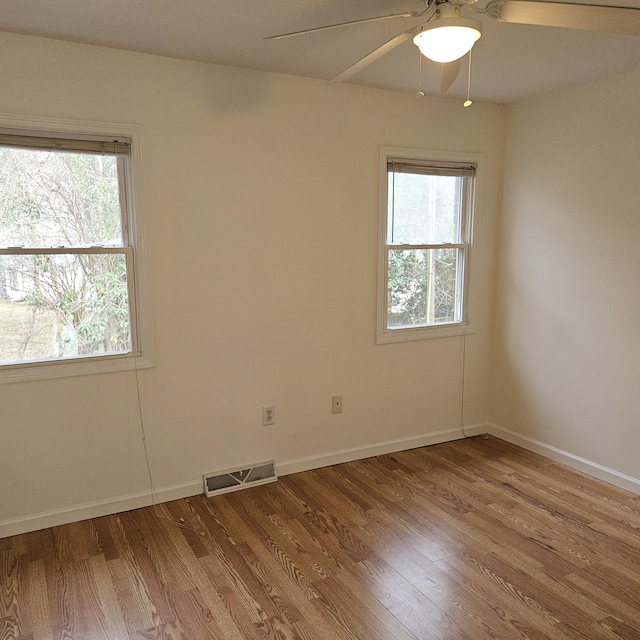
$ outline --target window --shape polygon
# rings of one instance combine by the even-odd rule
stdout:
[[[136,366],[149,366],[149,360],[141,361],[142,343],[139,318],[140,282],[144,280],[140,252],[140,220],[134,217],[135,206],[132,188],[132,140],[130,136],[84,135],[0,128],[0,379],[5,381],[127,369],[137,357]]]
[[[467,321],[466,303],[473,206],[479,157],[475,154],[458,155],[402,149],[382,148],[381,153],[379,278],[377,342],[382,343],[454,335],[463,331]]]

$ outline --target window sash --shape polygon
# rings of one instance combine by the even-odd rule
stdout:
[[[22,247],[12,247],[0,248],[0,255],[41,255],[70,254],[112,254],[116,253],[127,254],[127,252],[132,251],[132,247],[116,246],[91,245],[87,247],[45,247],[47,248],[33,247],[28,248]]]
[[[387,169],[388,173],[408,173],[422,175],[447,176],[457,177],[476,176],[476,165],[472,163],[438,162],[402,159],[397,159],[388,159],[387,164]]]
[[[385,274],[384,288],[385,292],[385,298],[383,307],[384,331],[391,333],[405,331],[441,328],[460,325],[466,322],[465,314],[466,274],[467,255],[468,243],[459,244],[411,245],[390,245],[386,247]],[[404,325],[389,326],[389,306],[388,302],[389,288],[389,279],[390,253],[397,251],[424,250],[435,250],[443,249],[456,249],[456,260],[455,287],[454,312],[454,320],[443,322],[427,322]]]
[[[130,154],[131,146],[131,140],[126,137],[92,136],[76,136],[69,134],[58,136],[50,132],[18,132],[7,129],[0,128],[0,146],[6,147],[50,151],[84,153],[117,156],[125,156]]]
[[[398,244],[386,243],[386,249],[389,250],[418,249],[431,249],[454,248],[461,248],[463,249],[467,247],[468,243],[463,242],[461,243],[448,243],[426,244]]]
[[[108,255],[118,254],[124,255],[127,269],[127,290],[131,346],[130,350],[121,353],[91,354],[72,359],[68,358],[54,358],[43,360],[7,363],[3,363],[0,368],[7,368],[38,364],[55,364],[61,362],[69,362],[73,360],[92,360],[100,358],[109,358],[136,355],[141,355],[137,320],[138,316],[136,304],[136,287],[134,263],[134,251],[132,247],[111,247],[91,246],[93,247],[69,248],[6,248],[0,249],[0,256],[5,255]]]
[[[467,218],[465,206],[468,202],[470,185],[474,183],[476,171],[475,165],[455,163],[441,163],[441,165],[434,165],[432,161],[414,164],[407,160],[391,160],[386,163],[387,171],[387,196],[391,195],[391,200],[386,209],[385,215],[387,232],[384,237],[385,244],[389,245],[402,246],[394,241],[395,221],[396,213],[395,209],[396,173],[401,173],[431,177],[448,177],[461,178],[458,184],[459,209],[455,212],[457,217],[456,232],[452,235],[449,243],[440,243],[444,245],[452,242],[466,242],[468,230],[466,226]],[[391,224],[391,239],[389,235],[389,224]]]
[[[108,155],[117,155],[117,170],[118,188],[120,211],[120,220],[122,244],[116,246],[121,246],[128,247],[132,246],[129,222],[128,199],[127,168],[126,163],[130,156],[131,147],[130,140],[127,144],[127,154],[105,154]],[[29,248],[40,254],[51,248]],[[6,249],[13,250],[22,249],[22,247],[0,247],[0,252]],[[2,145],[2,129],[0,129],[0,146],[16,147],[16,145]],[[65,151],[80,153],[82,152],[69,148]],[[64,246],[63,249],[72,249],[74,245]],[[60,149],[43,148],[39,149],[48,151]],[[100,152],[94,151],[87,152],[87,153],[96,154]],[[76,142],[71,139],[64,139],[64,141]],[[93,245],[96,247],[107,246],[105,245]],[[28,147],[32,149],[37,149],[40,147]]]

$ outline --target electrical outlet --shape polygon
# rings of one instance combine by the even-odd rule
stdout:
[[[335,414],[342,413],[343,409],[343,400],[342,395],[337,395],[332,397],[332,413]]]
[[[269,426],[275,424],[275,406],[263,406],[263,426]]]

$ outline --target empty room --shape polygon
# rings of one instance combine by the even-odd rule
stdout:
[[[161,1],[23,0],[3,3],[0,22],[0,640],[232,640],[633,639],[640,638],[640,346],[638,338],[640,253],[640,3],[630,0],[609,7],[522,0],[454,0]],[[457,52],[433,52],[431,38],[456,27],[470,37]]]

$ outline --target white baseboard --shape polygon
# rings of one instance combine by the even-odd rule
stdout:
[[[0,539],[6,537],[79,521],[127,511],[152,505],[153,502],[150,491],[146,491],[89,503],[54,510],[4,521],[0,521]],[[162,488],[155,491],[157,503],[178,499],[201,493],[203,489],[202,480],[194,482]]]
[[[441,431],[405,438],[391,440],[364,446],[340,450],[317,456],[310,456],[276,464],[279,476],[286,475],[366,458],[436,444],[442,443],[480,434],[486,432],[486,424],[472,425],[465,427],[464,432],[459,428]]]
[[[640,480],[626,475],[529,437],[516,433],[498,425],[490,423],[465,426],[464,434],[460,429],[445,430],[406,438],[397,439],[291,460],[276,464],[277,472],[281,476],[390,453],[457,440],[466,437],[487,433],[574,469],[636,494],[640,495]],[[0,522],[0,538],[83,520],[122,512],[154,504],[148,491],[50,511]],[[202,480],[156,489],[156,502],[164,502],[196,495],[203,491]]]
[[[296,459],[275,464],[279,476],[285,475],[384,454],[446,442],[486,432],[486,425],[468,425],[462,433],[461,429],[446,430],[336,451],[324,454]],[[150,492],[146,491],[81,505],[77,505],[4,521],[0,521],[0,538],[11,536],[78,521],[122,512],[138,508],[149,506],[153,503]],[[202,479],[195,481],[154,490],[157,503],[189,497],[203,492]]]
[[[490,423],[486,425],[487,433],[540,455],[571,468],[609,483],[615,486],[640,495],[640,479],[629,476],[616,471],[529,437],[516,433],[498,425]]]

